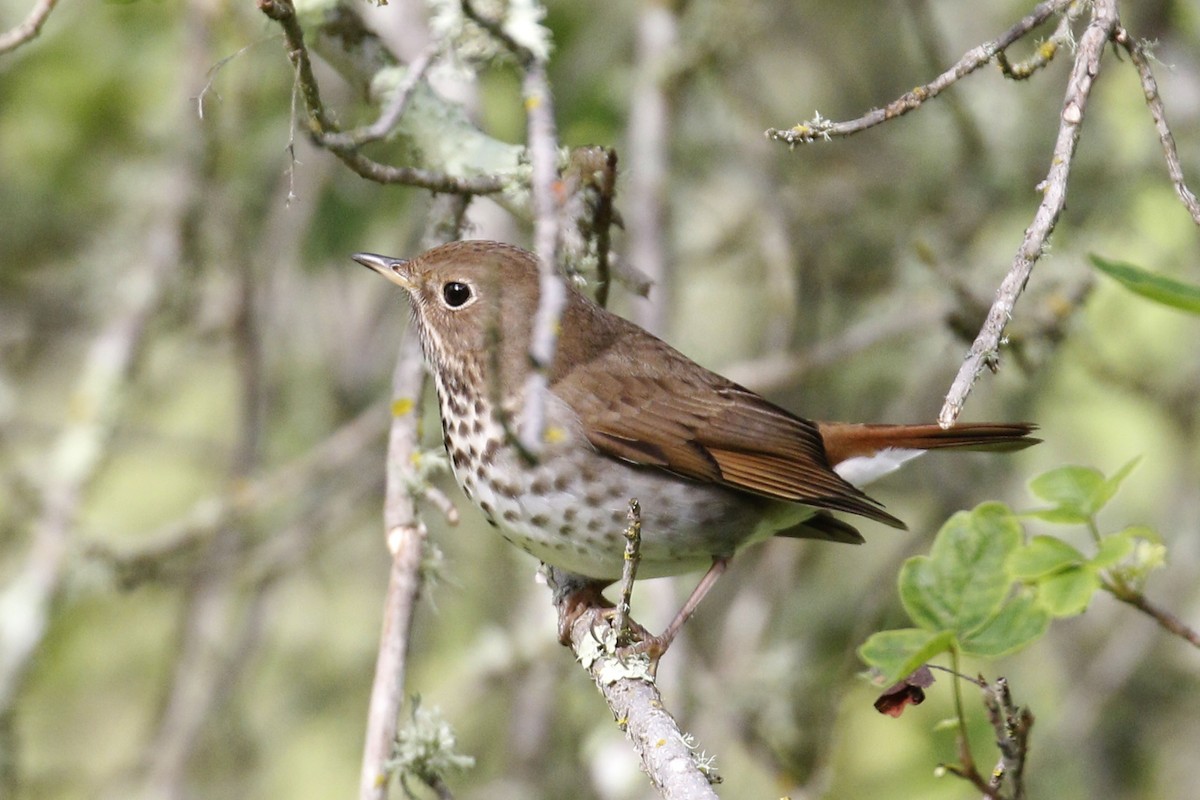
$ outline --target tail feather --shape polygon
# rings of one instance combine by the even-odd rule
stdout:
[[[1003,452],[1023,449],[1042,441],[1029,435],[1037,426],[1029,423],[963,423],[944,428],[936,424],[875,424],[819,423],[819,429],[824,442],[827,457],[831,467],[855,457],[870,457],[883,450],[891,449],[908,450],[925,450],[951,448],[970,450]]]

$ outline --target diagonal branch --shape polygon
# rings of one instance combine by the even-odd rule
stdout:
[[[1043,197],[984,323],[948,392],[938,419],[940,425],[949,426],[957,419],[976,380],[985,367],[995,368],[1000,344],[1017,299],[1025,287],[1034,265],[1040,258],[1065,206],[1069,173],[1075,153],[1090,92],[1100,71],[1102,52],[1120,23],[1115,0],[1096,0],[1092,8],[1092,17],[1081,37],[1067,87],[1060,117],[1060,125],[1047,176],[1038,187]]]
[[[38,0],[25,19],[20,23],[4,33],[0,33],[0,54],[4,54],[17,48],[38,36],[42,27],[57,3],[57,0]]]
[[[982,67],[1004,50],[1042,24],[1053,15],[1066,9],[1075,0],[1048,0],[1035,7],[1033,11],[1000,36],[965,53],[959,61],[928,84],[914,89],[880,109],[875,109],[857,119],[845,122],[831,122],[818,115],[812,120],[784,130],[770,128],[765,132],[766,138],[786,143],[791,147],[816,141],[851,135],[904,115],[914,110],[958,81]]]
[[[1200,226],[1200,202],[1185,182],[1179,157],[1174,138],[1166,120],[1164,107],[1158,89],[1144,46],[1133,39],[1123,27],[1118,27],[1113,40],[1127,51],[1139,74],[1145,99],[1161,143],[1170,178],[1177,194],[1196,223]]]

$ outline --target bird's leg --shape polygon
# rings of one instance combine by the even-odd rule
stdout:
[[[712,565],[701,579],[674,618],[662,634],[643,639],[626,650],[631,653],[643,653],[649,656],[652,663],[656,663],[667,650],[685,623],[693,614],[708,592],[725,571],[729,562],[729,557],[714,557]]]
[[[590,579],[552,567],[544,565],[545,574],[554,594],[554,603],[558,611],[558,634],[560,643],[568,647],[571,643],[571,630],[580,617],[591,609],[597,608],[611,610],[614,604],[603,596],[602,592],[612,581]]]

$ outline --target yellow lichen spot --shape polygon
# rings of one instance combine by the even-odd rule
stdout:
[[[408,397],[402,397],[394,400],[391,406],[391,412],[394,417],[402,417],[412,412],[415,406],[413,399]]]
[[[422,453],[419,451],[414,451],[409,458],[410,462],[414,467],[418,467],[422,459]]]
[[[533,111],[541,106],[542,102],[542,98],[540,94],[534,94],[527,97],[524,104],[527,112]]]
[[[553,444],[563,442],[566,438],[566,431],[562,428],[558,426],[548,426],[545,430],[543,439],[546,443]]]
[[[666,742],[666,740],[664,739],[660,739],[655,742],[655,747],[660,747],[665,746]]]
[[[1039,49],[1039,55],[1044,59],[1048,60],[1054,57],[1057,50],[1057,45],[1053,40],[1047,41],[1042,44]]]

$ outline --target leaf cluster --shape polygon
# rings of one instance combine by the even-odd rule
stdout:
[[[873,634],[858,650],[861,658],[891,684],[942,653],[992,659],[1019,651],[1045,634],[1052,619],[1084,613],[1097,591],[1125,591],[1142,586],[1148,573],[1165,564],[1165,548],[1155,530],[1136,525],[1101,535],[1096,518],[1137,463],[1134,459],[1110,477],[1090,468],[1069,465],[1045,473],[1031,480],[1029,490],[1047,505],[1019,514],[1000,502],[989,502],[953,515],[939,531],[929,554],[908,559],[900,571],[898,581],[902,605],[915,626]],[[1058,536],[1029,534],[1023,523],[1027,518],[1062,526],[1086,526],[1093,540],[1090,555]]]

